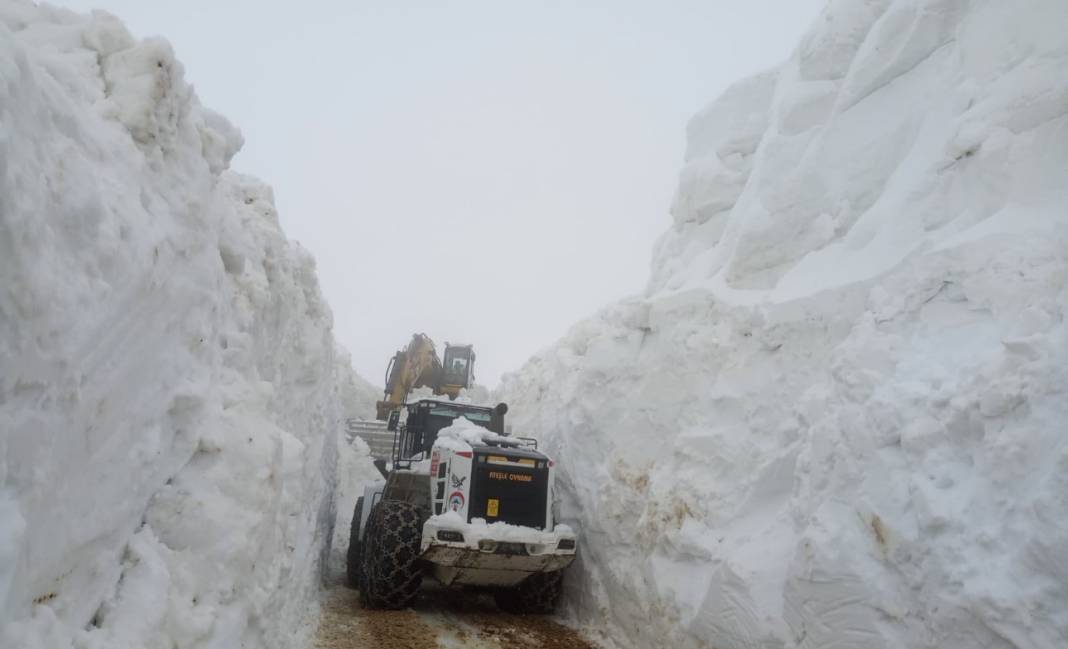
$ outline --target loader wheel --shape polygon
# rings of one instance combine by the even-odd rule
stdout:
[[[347,585],[352,588],[359,588],[361,563],[361,553],[360,524],[362,509],[364,498],[359,496],[355,506],[350,528],[349,544],[347,549],[346,580]]]
[[[413,603],[422,579],[421,569],[418,563],[421,539],[421,516],[418,507],[402,501],[388,500],[378,504],[373,511],[367,534],[364,561],[366,588],[366,597],[362,591],[364,607],[395,609],[407,608]]]
[[[563,577],[563,571],[556,571],[544,573],[535,573],[513,588],[498,590],[495,594],[495,600],[499,608],[506,612],[518,614],[549,614],[553,613],[560,595]]]

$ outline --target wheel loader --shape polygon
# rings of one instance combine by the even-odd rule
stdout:
[[[445,586],[483,587],[492,591],[500,609],[517,613],[552,613],[560,592],[564,569],[576,558],[577,535],[566,525],[556,525],[553,518],[554,461],[539,450],[536,440],[503,435],[506,404],[489,407],[441,399],[426,398],[413,401],[390,413],[388,428],[395,433],[392,462],[387,471],[385,460],[375,461],[385,480],[367,488],[355,505],[348,551],[347,577],[350,585],[359,589],[363,607],[398,609],[412,605],[424,577],[432,577]]]

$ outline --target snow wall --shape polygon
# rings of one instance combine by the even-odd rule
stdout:
[[[117,20],[101,12],[88,17],[23,1],[1,0],[0,7],[0,407],[0,646],[15,648],[173,648],[297,647],[311,629],[300,623],[314,598],[333,523],[333,492],[344,391],[355,385],[346,353],[336,351],[330,311],[319,293],[313,259],[280,231],[271,190],[259,182],[226,170],[243,138],[225,119],[200,106],[167,42],[133,39]]]
[[[502,383],[516,434],[538,434],[561,463],[561,516],[582,532],[581,556],[566,590],[571,614],[622,647],[742,648],[1051,649],[1068,646],[1068,65],[1068,3],[943,0],[833,0],[782,67],[739,83],[692,120],[671,229],[657,243],[651,279],[645,295],[605,308]]]

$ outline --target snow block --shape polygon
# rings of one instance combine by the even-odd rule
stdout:
[[[1068,416],[1068,80],[1068,5],[1059,0],[1013,3],[928,0],[835,0],[829,4],[791,59],[771,73],[738,84],[694,119],[670,230],[659,240],[645,296],[609,307],[573,328],[563,340],[502,381],[515,432],[539,436],[559,463],[560,518],[580,532],[581,557],[566,587],[570,617],[622,648],[813,649],[826,647],[1051,649],[1068,645],[1068,441],[1063,432]]]
[[[319,292],[312,258],[282,234],[269,187],[227,170],[242,137],[224,118],[201,107],[166,41],[136,41],[115,18],[99,12],[88,16],[19,0],[0,3],[0,353],[0,646],[24,649],[131,647],[301,647],[311,627],[301,622],[316,599],[333,525],[338,436],[343,427],[345,392],[356,384],[346,355],[335,348],[330,311]]]

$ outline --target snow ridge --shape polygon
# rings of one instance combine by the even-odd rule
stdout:
[[[599,312],[503,382],[516,433],[538,435],[559,464],[560,518],[580,533],[580,557],[567,594],[570,614],[621,647],[814,648],[822,647],[1054,649],[1068,643],[1068,440],[1068,182],[1068,42],[1059,26],[1068,24],[1068,6],[1058,0],[1012,3],[935,0],[832,0],[786,64],[738,84],[693,119],[670,231],[659,240],[647,292]]]
[[[243,138],[224,118],[200,106],[167,42],[157,39],[138,41],[114,18],[100,11],[88,16],[20,0],[0,1],[0,277],[0,604],[0,646],[23,648],[210,648],[299,646],[308,630],[299,624],[318,587],[318,565],[328,548],[342,404],[356,384],[344,353],[336,352],[330,311],[319,292],[313,259],[281,232],[269,187],[226,169]]]

